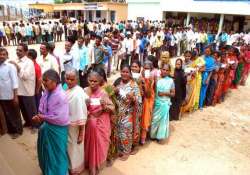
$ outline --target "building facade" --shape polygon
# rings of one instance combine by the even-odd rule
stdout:
[[[23,12],[21,8],[17,8],[13,6],[0,4],[0,21],[5,21],[18,20],[23,18]]]
[[[52,15],[56,18],[61,18],[66,16],[90,21],[95,21],[104,20],[104,19],[109,22],[111,21],[116,22],[124,20],[127,20],[128,16],[127,15],[127,5],[126,3],[108,2],[96,2],[92,3],[74,3],[52,4],[43,4],[41,3],[29,4],[30,9],[38,9],[42,10],[48,14]]]
[[[168,20],[169,17],[175,19],[182,20],[185,25],[189,24],[197,19],[201,19],[214,20],[215,23],[220,24],[217,27],[219,31],[223,30],[223,25],[226,29],[229,25],[236,31],[246,31],[250,29],[250,0],[239,0],[235,1],[229,0],[143,0],[145,1],[137,0],[127,0],[128,6],[128,19],[135,20],[142,17],[146,20]]]

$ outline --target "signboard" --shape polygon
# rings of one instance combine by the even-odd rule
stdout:
[[[84,9],[87,10],[103,10],[103,5],[96,3],[85,3],[84,5]]]

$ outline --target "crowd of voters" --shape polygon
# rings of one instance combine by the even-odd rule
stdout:
[[[127,160],[129,156],[138,153],[139,147],[151,140],[163,144],[169,139],[170,133],[169,120],[179,120],[184,113],[191,112],[209,106],[213,106],[224,101],[229,89],[236,89],[240,85],[245,85],[250,71],[250,39],[249,34],[228,33],[224,32],[218,35],[202,29],[198,30],[191,25],[186,27],[178,26],[169,26],[163,22],[151,22],[147,21],[133,22],[122,22],[115,24],[102,22],[86,23],[73,21],[67,24],[56,22],[26,24],[22,22],[11,25],[5,22],[0,30],[0,45],[17,44],[16,54],[18,59],[8,57],[8,52],[6,48],[0,46],[0,129],[6,127],[13,140],[23,134],[23,127],[27,127],[35,134],[38,129],[38,138],[37,145],[39,165],[44,175],[68,174],[75,175],[79,174],[84,170],[88,170],[90,175],[97,175],[105,163],[110,167],[115,159]],[[65,49],[60,51],[59,55],[55,54],[55,42],[63,40],[61,36],[65,36]],[[40,55],[36,50],[28,48],[28,44],[40,43]],[[110,76],[115,73],[120,70],[120,76],[113,82],[109,81]]]

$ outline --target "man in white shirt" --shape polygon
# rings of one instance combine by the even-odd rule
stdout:
[[[18,96],[20,107],[22,114],[23,117],[25,121],[24,127],[30,127],[34,128],[35,126],[32,122],[32,117],[36,115],[37,111],[35,99],[35,84],[36,86],[35,70],[33,61],[29,59],[26,55],[27,51],[28,51],[28,47],[26,44],[22,43],[17,47],[16,55],[17,54],[18,59],[16,62],[12,61],[10,62],[12,63],[16,66],[18,75],[18,81],[19,85],[18,90]]]
[[[191,50],[193,46],[194,40],[194,33],[190,25],[188,28],[187,34],[186,32],[187,38],[187,50]]]
[[[127,32],[127,37],[123,40],[125,40],[125,47],[126,51],[125,53],[125,57],[123,57],[121,63],[121,67],[126,64],[129,64],[129,61],[131,57],[132,53],[134,49],[134,42],[132,38],[131,37],[131,32]]]
[[[69,70],[73,68],[73,64],[74,58],[72,52],[71,54],[73,43],[69,41],[65,41],[65,52],[60,56],[61,72],[61,80],[63,85],[65,82],[65,71]]]
[[[47,23],[48,35],[48,42],[51,42],[53,39],[53,25],[50,20],[48,24]]]
[[[176,31],[175,35],[177,46],[177,56],[179,57],[181,54],[181,46],[180,45],[182,37],[182,33],[179,27],[177,27],[177,33]]]
[[[43,21],[41,24],[41,29],[42,41],[45,42],[46,40],[46,27]]]
[[[197,47],[200,51],[200,42],[201,42],[200,38],[200,34],[196,28],[194,30],[194,41],[195,47]]]
[[[53,69],[59,73],[59,65],[55,57],[50,54],[49,51],[50,47],[48,43],[45,42],[40,45],[40,50],[41,56],[37,58],[37,62],[38,64],[41,68],[42,74],[48,70],[51,69]]]
[[[0,48],[0,107],[1,107],[3,111],[4,117],[2,120],[6,121],[7,129],[8,129],[8,133],[11,134],[13,139],[19,137],[17,136],[21,135],[23,130],[19,106],[18,98],[17,93],[18,85],[18,81],[17,72],[15,66],[7,62],[8,54],[7,50],[4,48]],[[1,121],[1,125],[2,127],[5,123],[4,124]]]

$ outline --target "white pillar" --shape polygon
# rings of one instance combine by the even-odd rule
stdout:
[[[70,11],[66,10],[67,17],[69,17],[69,12]]]
[[[108,9],[106,12],[106,21],[109,22],[110,21],[109,17],[110,19],[110,11]]]
[[[76,11],[78,10],[74,11],[75,15],[76,20],[78,16],[78,11]]]
[[[190,12],[188,12],[187,15],[186,22],[186,26],[188,26],[190,21],[190,15],[191,17]]]
[[[84,20],[87,20],[87,14],[85,10],[83,11],[84,13]]]
[[[218,35],[222,32],[224,20],[224,14],[222,14],[220,15],[219,28],[218,26],[218,31],[217,35]]]
[[[94,10],[92,14],[93,18],[92,17],[93,21],[96,21],[96,10]]]
[[[62,9],[60,12],[59,10],[60,15],[59,18],[62,18],[63,14],[63,13]]]

